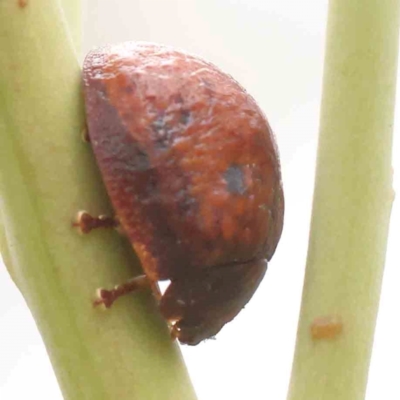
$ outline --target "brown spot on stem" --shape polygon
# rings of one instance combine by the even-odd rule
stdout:
[[[18,6],[21,8],[25,8],[28,4],[28,0],[18,0]]]
[[[330,315],[326,316],[316,317],[311,324],[310,329],[311,336],[313,340],[325,340],[323,339],[331,340],[336,338],[342,333],[343,329],[343,323],[340,317],[336,315]]]

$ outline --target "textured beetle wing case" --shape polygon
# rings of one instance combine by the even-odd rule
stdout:
[[[187,272],[234,263],[240,263],[259,258],[272,257],[281,234],[283,219],[283,196],[278,155],[273,135],[267,121],[251,96],[233,79],[202,59],[162,46],[145,43],[125,43],[120,45],[98,49],[87,56],[84,65],[84,90],[90,140],[108,192],[117,214],[139,257],[148,276],[155,280],[177,278]]]

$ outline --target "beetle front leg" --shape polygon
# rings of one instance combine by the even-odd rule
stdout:
[[[84,211],[79,211],[72,225],[78,228],[82,234],[86,234],[90,232],[94,229],[101,228],[118,228],[120,224],[116,217],[111,217],[103,215],[96,217],[91,216],[88,212]]]

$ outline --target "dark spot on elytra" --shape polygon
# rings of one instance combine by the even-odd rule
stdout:
[[[135,157],[135,163],[137,167],[136,169],[139,170],[148,170],[150,167],[150,163],[148,155],[143,151],[138,148]]]
[[[158,118],[151,123],[151,129],[154,135],[154,144],[156,148],[161,149],[165,149],[169,147],[171,139],[172,131],[171,127],[165,122],[164,115],[160,115]]]
[[[180,212],[184,215],[185,215],[195,211],[194,210],[197,206],[197,200],[192,197],[187,193],[186,196],[181,199],[178,204]]]
[[[147,197],[157,192],[157,179],[155,175],[154,174],[150,174],[147,179],[146,182],[146,186],[144,192],[144,193],[146,196]]]
[[[191,112],[188,110],[181,110],[180,121],[182,124],[187,125],[191,118]]]
[[[122,114],[121,112],[121,117],[123,121],[129,122],[129,121],[133,120],[134,116],[133,113],[129,112],[123,112]]]
[[[112,140],[108,141],[108,147],[113,150],[110,151],[105,159],[108,163],[112,159],[112,167],[114,171],[118,171],[128,173],[140,171],[146,171],[150,169],[151,165],[147,152],[140,148],[139,143],[133,140],[118,140],[118,135],[112,135]],[[104,143],[101,144],[104,148]]]
[[[133,83],[127,85],[122,87],[122,91],[126,94],[133,94],[136,90],[136,85]]]
[[[151,126],[152,130],[156,133],[158,133],[165,129],[165,125],[164,118],[163,116],[159,116],[156,120],[152,122]]]
[[[171,100],[172,102],[181,104],[183,103],[183,99],[180,93],[176,94],[172,96],[171,95]]]
[[[244,177],[242,169],[240,165],[233,164],[226,170],[224,174],[224,178],[227,183],[227,188],[230,193],[235,194],[245,194],[246,188],[244,181]]]

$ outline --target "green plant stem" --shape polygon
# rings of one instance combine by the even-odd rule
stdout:
[[[4,218],[2,214],[3,214],[2,200],[1,191],[0,194],[0,258],[6,266],[9,273],[12,279],[16,282],[14,278],[13,267],[10,252],[8,246],[6,233],[3,222]],[[5,131],[6,127],[3,122],[1,118],[1,112],[0,115],[0,132]],[[1,157],[1,152],[0,155]]]
[[[87,0],[61,0],[61,4],[69,29],[71,35],[71,39],[74,44],[78,56],[79,58],[81,50],[82,44],[82,11],[81,2]]]
[[[400,1],[396,0],[331,0],[329,8],[323,92],[315,189],[308,257],[294,362],[288,400],[359,400],[364,399],[383,271],[390,214],[393,198],[391,160],[391,150],[397,67]],[[310,334],[310,324],[319,316],[334,316],[342,320],[343,332],[333,339],[313,340]]]
[[[58,1],[42,0],[29,1],[24,8],[18,7],[18,1],[0,1],[0,172],[1,214],[4,225],[2,247],[7,246],[6,257],[7,264],[33,315],[43,338],[65,399],[78,400],[85,399],[108,400],[156,399],[193,400],[195,396],[177,345],[171,341],[166,324],[160,317],[150,292],[136,294],[120,300],[108,311],[92,308],[92,302],[96,287],[109,287],[139,273],[139,266],[129,243],[113,231],[100,231],[81,237],[71,226],[72,219],[78,210],[86,209],[94,214],[112,212],[89,146],[81,140],[81,132],[84,127],[84,120],[80,81],[81,73],[69,35],[65,17]]]

